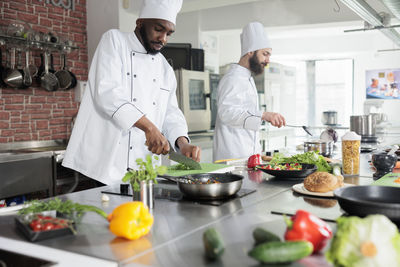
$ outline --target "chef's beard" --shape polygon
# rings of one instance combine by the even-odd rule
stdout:
[[[151,45],[151,43],[155,43],[157,44],[161,42],[150,42],[147,36],[145,26],[143,25],[140,29],[140,34],[143,41],[143,44],[148,54],[155,55],[161,51],[162,50],[157,50],[152,48]]]
[[[252,72],[256,75],[263,73],[264,69],[264,64],[260,63],[260,62],[257,57],[257,53],[255,52],[251,58],[249,60],[249,65],[251,72]]]

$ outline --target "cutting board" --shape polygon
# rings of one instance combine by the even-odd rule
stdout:
[[[223,173],[231,171],[233,171],[235,167],[233,166],[228,166],[225,164],[204,163],[203,163],[199,163],[202,167],[202,169],[200,170],[176,170],[170,169],[177,165],[171,165],[168,169],[166,175],[175,176],[180,176],[192,174],[205,173],[211,173],[209,172],[216,173]]]
[[[400,173],[388,173],[381,178],[373,182],[372,185],[389,186],[391,186],[400,187],[400,183],[394,182],[395,180],[400,178]]]

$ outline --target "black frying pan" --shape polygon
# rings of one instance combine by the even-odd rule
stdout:
[[[343,187],[335,190],[334,194],[338,201],[341,208],[350,215],[354,215],[362,217],[372,214],[381,214],[385,215],[390,219],[398,224],[400,221],[400,187],[380,186],[351,186],[349,187]]]
[[[177,183],[180,190],[182,194],[186,197],[194,199],[205,200],[211,200],[222,199],[230,197],[236,194],[240,190],[244,176],[228,173],[204,173],[202,174],[194,174],[183,176],[176,177],[163,175],[159,177],[171,180]],[[206,180],[215,181],[218,183],[213,182],[206,184]]]

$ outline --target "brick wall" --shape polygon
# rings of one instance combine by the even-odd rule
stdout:
[[[0,143],[40,140],[68,139],[71,132],[71,122],[78,109],[78,103],[74,101],[74,90],[48,92],[41,88],[36,80],[32,86],[25,90],[4,87],[0,87]],[[86,0],[73,0],[75,4],[75,10],[69,10],[49,4],[45,1],[31,0],[0,0],[1,11],[0,18],[0,25],[3,29],[7,29],[8,25],[15,22],[29,24],[33,30],[46,33],[51,32],[72,40],[79,49],[74,51],[67,55],[68,59],[67,64],[69,68],[76,76],[78,80],[87,80],[88,66],[86,22]],[[39,68],[41,51],[32,49],[35,65]],[[59,56],[57,52],[54,56],[54,64],[55,70],[61,69]],[[3,54],[2,64],[5,65],[5,47],[1,46]]]

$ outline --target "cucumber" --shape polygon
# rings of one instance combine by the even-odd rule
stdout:
[[[215,260],[220,257],[223,253],[225,248],[224,246],[225,246],[221,236],[214,228],[208,228],[203,234],[203,242],[205,250],[206,257],[211,260]]]
[[[257,227],[253,232],[253,236],[256,245],[267,242],[276,241],[281,241],[279,237],[276,235],[268,231],[263,228]]]
[[[303,258],[310,255],[313,250],[313,246],[311,242],[305,241],[294,241],[280,242],[274,241],[272,242],[264,243],[257,246],[248,252],[249,256],[263,263],[273,264],[284,263],[289,263]]]

